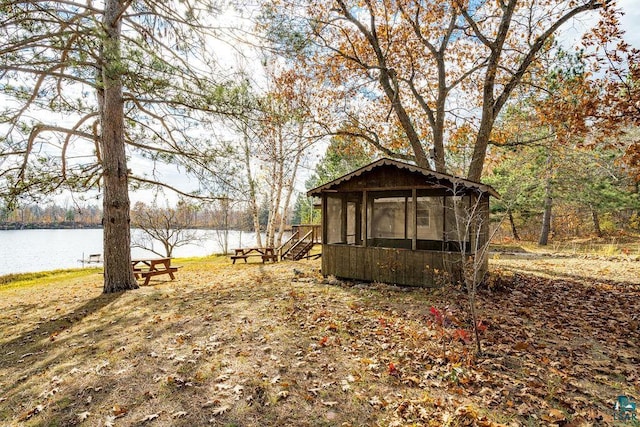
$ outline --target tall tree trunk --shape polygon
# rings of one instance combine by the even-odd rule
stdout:
[[[447,80],[446,65],[444,51],[440,50],[436,56],[436,60],[438,72],[438,83],[435,116],[432,120],[433,138],[434,149],[433,158],[436,172],[446,173],[446,168],[444,146],[444,137],[446,108],[447,92]]]
[[[262,247],[262,240],[260,223],[259,212],[259,208],[257,200],[256,183],[252,176],[251,167],[251,156],[249,143],[249,139],[247,135],[247,129],[244,129],[245,137],[244,135],[245,164],[249,189],[249,204],[252,217],[254,231],[256,234],[256,243],[258,247]]]
[[[548,244],[548,240],[550,232],[551,219],[552,211],[552,199],[549,195],[545,197],[544,207],[542,227],[540,236],[538,244],[542,246],[546,246]]]
[[[275,241],[276,221],[281,203],[284,181],[284,157],[282,129],[280,127],[277,132],[276,140],[272,149],[273,156],[271,157],[273,176],[272,174],[272,188],[271,201],[267,231],[267,246],[271,247],[275,247]]]
[[[222,201],[223,219],[223,254],[225,255],[229,253],[228,243],[229,227],[229,214],[230,202],[229,198],[225,196]]]
[[[276,229],[277,219],[280,208],[284,186],[284,167],[281,154],[276,160],[276,174],[274,182],[275,186],[275,191],[270,219],[271,227],[270,233],[269,246],[274,247],[275,245]],[[282,150],[279,152],[282,154]]]
[[[297,171],[302,156],[303,150],[298,146],[295,158],[292,172],[290,177],[285,196],[285,201],[281,218],[279,228],[276,245],[278,248],[282,243],[282,238],[284,231],[285,226],[289,211],[289,207],[294,189],[294,183],[296,179]],[[299,129],[300,134],[303,130]]]
[[[600,225],[598,212],[592,207],[591,206],[592,222],[593,220],[594,230],[595,232],[598,237],[602,237],[603,235]]]
[[[513,237],[516,241],[520,241],[521,240],[518,233],[511,210],[509,210],[508,215],[509,220]]]
[[[419,136],[414,126],[408,113],[400,100],[399,90],[393,86],[393,79],[383,60],[379,56],[379,61],[381,61],[381,65],[379,81],[385,93],[392,105],[393,110],[400,123],[411,146],[415,157],[416,164],[420,167],[427,169],[431,169],[427,155]]]
[[[550,151],[547,156],[547,165],[545,187],[545,191],[544,208],[542,226],[538,244],[542,246],[547,246],[551,227],[552,205],[553,201],[552,196],[552,179],[551,181],[552,172],[551,168],[552,162],[552,156]]]
[[[120,0],[105,0],[103,26],[105,33],[101,55],[101,74],[103,89],[99,94],[102,132],[101,138],[104,194],[103,195],[104,279],[104,293],[110,293],[138,288],[131,266],[130,243],[130,202],[128,192],[128,173],[124,137],[124,108],[122,94],[122,66],[120,53],[121,16],[125,3]]]
[[[273,160],[271,167],[271,175],[270,186],[271,192],[269,200],[269,210],[266,231],[266,246],[274,246],[275,230],[275,218],[277,214],[277,207],[279,204],[279,191],[280,186],[278,184],[278,164]]]
[[[491,107],[485,106],[483,110],[483,115],[479,130],[476,139],[467,177],[467,179],[476,182],[480,182],[482,175],[487,149],[493,126],[494,120],[493,111]],[[489,98],[489,94],[485,97]]]

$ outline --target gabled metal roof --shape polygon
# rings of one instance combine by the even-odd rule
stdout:
[[[448,182],[452,188],[456,186],[461,186],[466,188],[475,189],[483,193],[487,193],[492,196],[499,198],[498,192],[490,186],[451,175],[437,172],[410,164],[387,158],[383,158],[358,169],[353,172],[342,176],[332,181],[312,189],[307,192],[307,196],[320,196],[322,192],[331,190],[343,183],[348,181],[355,177],[372,172],[375,169],[384,166],[393,166],[414,173],[420,174],[430,180],[435,180]]]

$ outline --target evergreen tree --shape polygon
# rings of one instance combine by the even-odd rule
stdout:
[[[332,139],[323,157],[316,166],[313,175],[306,180],[305,187],[308,190],[324,184],[349,173],[369,163],[374,159],[373,155],[362,143],[355,139],[342,136],[335,136]],[[293,224],[312,223],[319,223],[320,219],[319,212],[315,212],[312,199],[307,197],[306,194],[300,193],[296,201],[294,209],[293,220]]]

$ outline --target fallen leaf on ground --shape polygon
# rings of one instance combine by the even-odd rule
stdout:
[[[566,416],[563,412],[556,409],[551,409],[544,413],[541,417],[543,420],[551,423],[555,423],[560,422],[566,420]]]
[[[226,405],[224,405],[213,409],[212,411],[212,415],[215,416],[221,415],[227,412],[230,408],[230,406]]]
[[[158,418],[160,414],[156,413],[155,414],[151,414],[146,416],[139,421],[141,423],[145,423],[153,420]]]
[[[124,406],[118,405],[114,405],[112,409],[112,412],[113,414],[116,418],[124,416],[128,412],[128,408]]]

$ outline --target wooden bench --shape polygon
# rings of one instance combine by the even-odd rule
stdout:
[[[83,253],[83,258],[78,260],[83,266],[86,264],[91,264],[95,263],[98,264],[103,263],[102,254],[89,254],[88,258],[85,259]]]
[[[236,260],[241,259],[243,259],[246,264],[247,262],[247,258],[251,255],[233,255],[229,258],[231,258],[233,264],[235,264]]]
[[[90,254],[87,260],[85,261],[88,263],[102,263],[102,255],[100,254]]]
[[[174,272],[175,274],[181,266],[171,266],[171,258],[158,258],[154,259],[142,259],[132,260],[132,267],[135,279],[145,278],[143,285],[148,285],[152,276],[167,274],[173,281],[175,278]]]
[[[277,255],[273,254],[263,254],[262,257],[262,262],[264,263],[268,261],[277,262]]]
[[[144,278],[145,280],[143,284],[145,286],[149,284],[151,277],[159,275],[168,274],[173,281],[175,278],[174,273],[176,273],[180,267],[178,266],[171,266],[173,267],[156,269],[155,270],[143,269],[134,270],[134,275],[138,278]]]
[[[277,256],[273,248],[266,247],[268,248],[245,248],[235,249],[235,254],[230,256],[233,264],[235,264],[236,260],[242,259],[246,264],[249,257],[261,257],[263,263],[268,261],[277,262]]]

